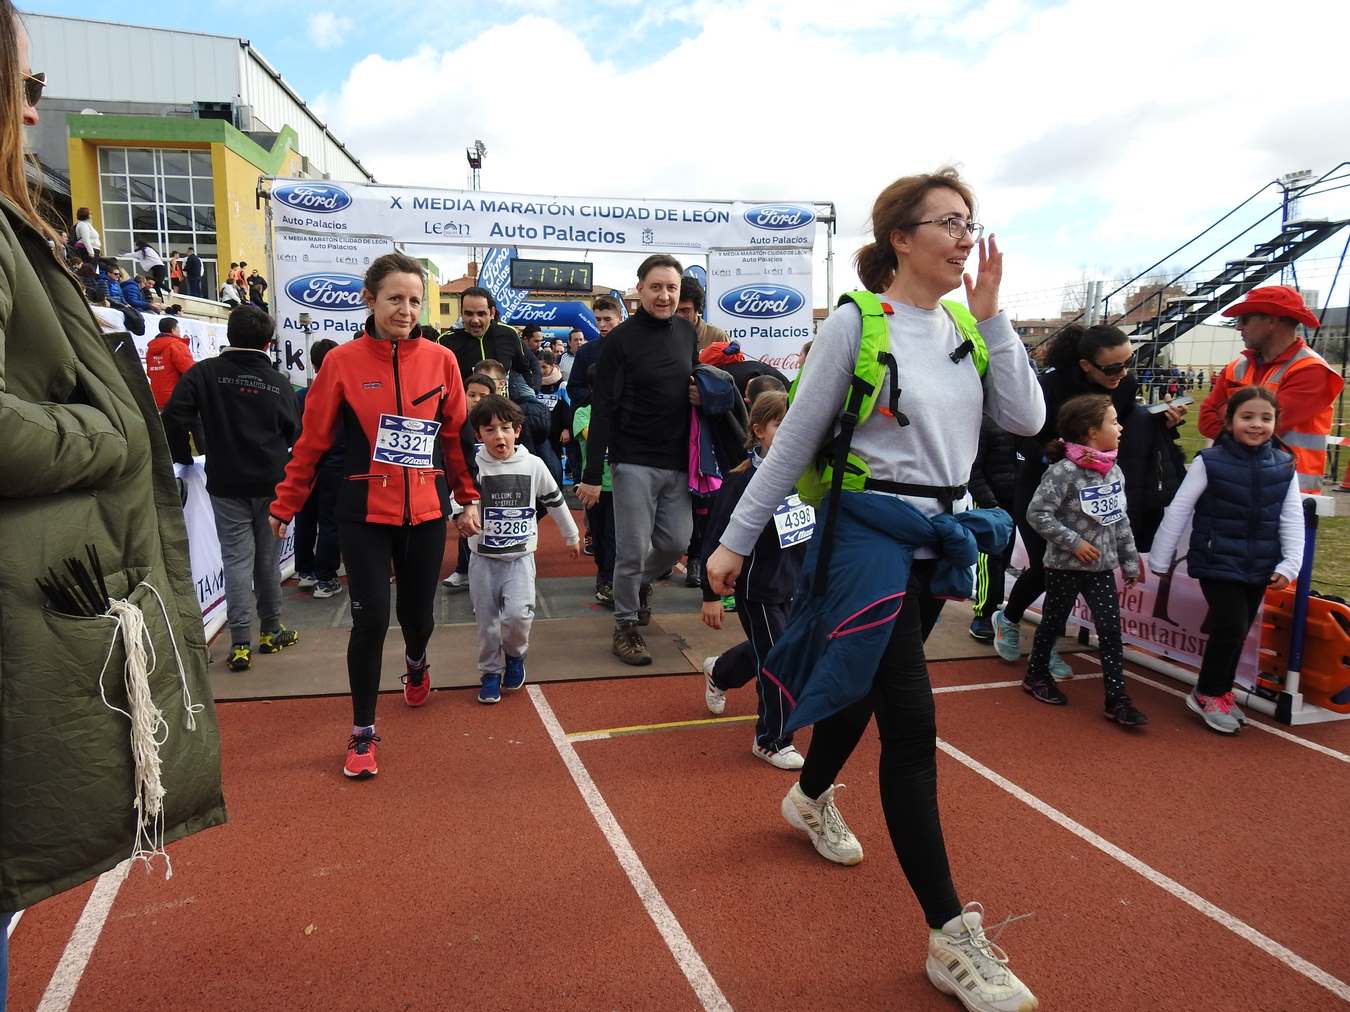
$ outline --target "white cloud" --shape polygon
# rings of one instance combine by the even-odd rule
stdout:
[[[324,11],[310,16],[308,23],[308,35],[310,40],[317,48],[324,49],[333,48],[342,44],[353,27],[353,20],[349,17],[336,14],[330,11]]]
[[[1111,272],[1150,263],[1281,171],[1306,167],[1323,170],[1346,155],[1335,128],[1350,120],[1350,97],[1336,60],[1302,59],[1292,80],[1270,70],[1274,42],[1251,26],[1269,12],[1248,0],[1222,4],[1143,0],[1126,9],[1073,0],[1039,11],[1017,0],[960,4],[751,0],[741,4],[697,2],[680,9],[697,34],[637,66],[550,19],[531,15],[490,29],[450,52],[426,48],[400,60],[371,55],[355,65],[340,90],[315,102],[336,133],[382,181],[462,189],[466,176],[463,148],[480,136],[488,146],[482,181],[488,190],[543,194],[835,200],[840,214],[835,291],[854,284],[850,261],[876,192],[898,175],[956,161],[980,195],[980,217],[1003,239],[1008,258],[1004,288],[1024,310],[1057,309],[1061,287],[1087,270]],[[1324,38],[1341,38],[1350,28],[1350,5],[1312,0],[1301,17]],[[598,259],[603,282],[625,284],[632,265]]]

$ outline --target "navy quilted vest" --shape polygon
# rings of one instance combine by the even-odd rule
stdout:
[[[1225,434],[1215,446],[1199,452],[1206,469],[1207,487],[1195,507],[1187,564],[1191,576],[1251,583],[1265,583],[1282,557],[1279,530],[1280,509],[1287,495],[1294,470],[1292,455],[1269,442],[1258,448],[1248,448]]]

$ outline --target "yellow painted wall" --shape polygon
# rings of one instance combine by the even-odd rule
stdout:
[[[69,177],[70,181],[72,214],[80,207],[90,207],[91,221],[101,237],[103,230],[98,175],[97,148],[94,144],[78,139],[68,139]],[[73,230],[74,220],[70,224]]]
[[[429,324],[439,329],[443,328],[440,306],[441,299],[439,293],[441,282],[438,266],[432,260],[419,258],[419,262],[427,273],[426,289],[420,321],[424,324]]]

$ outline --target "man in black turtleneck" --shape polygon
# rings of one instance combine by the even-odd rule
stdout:
[[[587,467],[577,493],[584,506],[593,506],[598,499],[605,456],[611,464],[616,534],[616,557],[613,586],[616,618],[613,651],[625,664],[646,665],[652,660],[637,626],[649,623],[651,582],[680,558],[689,540],[692,518],[688,476],[690,405],[695,399],[690,380],[697,363],[697,331],[676,313],[683,267],[673,256],[658,254],[648,257],[639,268],[637,290],[642,307],[606,337],[599,359],[587,448]]]

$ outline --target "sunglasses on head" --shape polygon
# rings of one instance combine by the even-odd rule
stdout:
[[[1123,362],[1104,365],[1093,363],[1094,368],[1106,376],[1113,376],[1118,375],[1130,369],[1135,364],[1136,356],[1133,352],[1128,359]]]
[[[44,71],[34,74],[23,74],[22,79],[26,104],[31,107],[36,107],[40,101],[46,84],[46,76]]]

